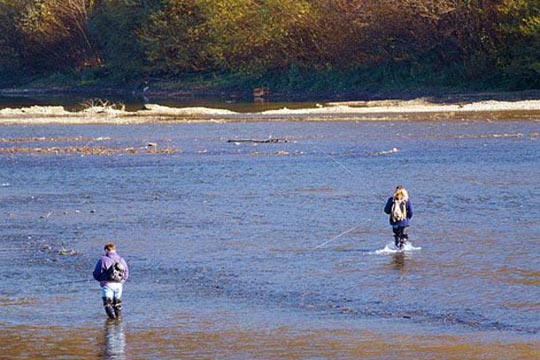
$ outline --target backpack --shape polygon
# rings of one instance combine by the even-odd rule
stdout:
[[[106,270],[106,277],[107,281],[118,282],[122,282],[120,281],[124,280],[125,274],[125,268],[120,262],[116,262]]]
[[[391,217],[393,221],[394,222],[398,222],[406,219],[407,217],[406,200],[394,200],[391,211]]]

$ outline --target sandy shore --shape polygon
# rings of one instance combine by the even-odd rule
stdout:
[[[318,104],[312,108],[294,109],[283,108],[258,112],[235,112],[230,110],[200,107],[184,107],[180,108],[168,107],[155,104],[147,104],[143,110],[129,111],[111,106],[95,106],[79,111],[68,111],[62,106],[35,106],[15,109],[5,108],[0,110],[0,124],[51,124],[55,123],[70,124],[133,124],[163,122],[223,122],[246,121],[328,121],[333,120],[344,121],[395,120],[426,120],[449,119],[462,120],[471,119],[486,120],[509,119],[523,119],[540,120],[540,100],[502,101],[485,101],[444,104],[430,102],[422,99],[403,101],[397,100],[334,102]]]

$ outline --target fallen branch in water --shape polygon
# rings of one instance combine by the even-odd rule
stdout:
[[[227,143],[288,143],[288,139],[273,138],[271,139],[262,140],[260,139],[231,139],[227,140]]]

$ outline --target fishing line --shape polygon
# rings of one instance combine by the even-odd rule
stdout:
[[[332,242],[353,231],[360,227],[363,224],[358,224],[353,227],[347,230],[320,244],[313,248],[312,250],[316,250]],[[319,150],[322,154],[327,156],[328,157],[335,163],[347,172],[354,177],[356,176],[350,169],[341,162],[339,161],[333,156],[327,153],[322,149],[318,146],[314,144],[311,145],[315,147],[315,148]],[[370,220],[367,221],[371,221],[371,218]]]
[[[362,224],[359,224],[335,236],[329,240],[322,243],[312,249],[313,250],[319,249],[320,248],[326,245],[351,232],[358,228]]]
[[[327,153],[322,149],[316,145],[312,144],[312,146],[313,146],[319,150],[320,152],[328,157],[334,162],[338,165],[343,169],[353,176],[355,176],[355,174],[347,167],[333,156]]]

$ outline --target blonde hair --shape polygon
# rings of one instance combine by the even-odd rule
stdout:
[[[116,249],[116,247],[114,243],[108,243],[104,246],[104,250],[109,252],[110,251],[115,251]]]
[[[398,185],[396,188],[393,198],[396,200],[403,200],[407,201],[409,197],[407,190],[401,185]]]

